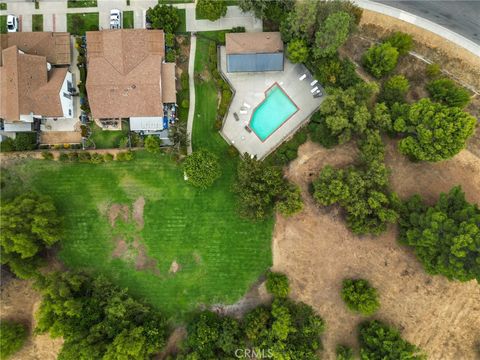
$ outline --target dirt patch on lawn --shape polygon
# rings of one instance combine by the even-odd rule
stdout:
[[[175,355],[180,351],[180,345],[183,340],[187,337],[187,331],[185,327],[177,327],[172,333],[169,338],[165,347],[161,354],[155,357],[156,360],[163,360]]]
[[[144,211],[145,201],[144,196],[140,197],[134,202],[133,207],[133,218],[135,221],[139,229],[143,229],[144,225],[144,220],[143,215]]]
[[[110,225],[110,226],[114,227],[118,217],[119,218],[123,220],[121,221],[128,222],[129,218],[129,209],[128,205],[123,204],[112,204],[108,210],[108,217]]]
[[[27,326],[31,333],[35,326],[35,322],[34,315],[38,308],[41,298],[40,294],[32,288],[32,283],[28,281],[16,279],[12,279],[1,287],[0,309],[1,319],[7,319],[20,322]],[[56,359],[63,344],[63,339],[51,339],[48,334],[43,335],[30,335],[26,342],[24,347],[9,359],[13,360],[52,360]]]
[[[176,263],[178,262],[174,260],[171,265],[169,271],[169,273],[173,273],[174,274],[178,272],[181,268],[180,264]]]
[[[299,157],[291,163],[286,172],[287,177],[301,186],[305,203],[305,210],[293,218],[277,217],[273,241],[273,261],[275,270],[285,272],[291,280],[292,296],[313,306],[327,322],[327,330],[323,338],[325,346],[324,358],[333,360],[335,346],[341,342],[357,347],[357,326],[363,319],[347,310],[340,297],[341,281],[347,277],[362,277],[370,280],[380,293],[381,309],[375,317],[390,323],[399,328],[406,339],[418,345],[428,353],[430,359],[474,359],[478,354],[475,349],[480,335],[480,286],[475,282],[464,283],[450,282],[443,277],[427,275],[411,250],[396,243],[397,230],[393,225],[382,237],[354,236],[346,227],[343,217],[337,208],[320,208],[316,206],[308,190],[310,182],[324,165],[345,166],[355,158],[354,146],[349,144],[329,150],[308,142],[299,148]],[[438,198],[439,193],[447,191],[454,185],[461,184],[469,201],[480,203],[480,160],[468,151],[464,151],[451,160],[435,164],[412,163],[399,154],[393,141],[388,141],[386,163],[392,170],[391,181],[393,189],[403,198],[418,192],[431,203]]]

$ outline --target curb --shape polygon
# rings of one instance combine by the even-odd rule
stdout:
[[[368,0],[354,0],[355,4],[364,9],[380,13],[398,19],[429,31],[467,50],[476,56],[480,58],[480,45],[478,45],[472,41],[444,27],[424,18],[415,15],[406,11],[402,10],[386,5]]]

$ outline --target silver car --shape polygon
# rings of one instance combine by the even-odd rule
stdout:
[[[122,14],[121,10],[117,9],[112,9],[110,12],[110,29],[121,29],[122,27],[121,22],[122,24]]]

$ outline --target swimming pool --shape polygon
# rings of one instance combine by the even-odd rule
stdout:
[[[266,99],[256,107],[252,115],[249,126],[262,141],[268,138],[273,133],[295,113],[299,110],[299,109],[277,83],[266,91]]]

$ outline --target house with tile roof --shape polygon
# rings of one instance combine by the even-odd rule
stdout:
[[[2,35],[0,39],[1,46],[0,77],[0,108],[1,130],[5,134],[18,132],[40,130],[40,122],[50,119],[58,120],[65,119],[70,119],[74,117],[72,93],[74,89],[72,75],[67,66],[70,61],[70,37],[68,33],[17,33],[22,35],[12,34]]]
[[[86,32],[87,54],[87,75],[86,88],[92,116],[98,120],[129,118],[131,130],[143,131],[160,131],[164,129],[164,117],[166,104],[176,104],[175,63],[165,63],[165,38],[163,30],[127,29],[113,30],[92,31]]]

